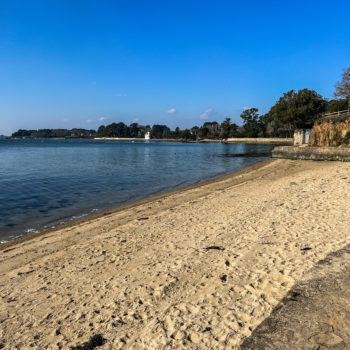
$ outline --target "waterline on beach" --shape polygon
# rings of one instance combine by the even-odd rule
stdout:
[[[228,174],[266,159],[266,155],[273,147],[268,145],[245,145],[158,143],[138,143],[109,141],[65,140],[9,140],[0,144],[0,153],[3,164],[0,173],[0,210],[2,214],[0,221],[0,241],[11,240],[23,235],[30,234],[108,209],[134,202],[138,200]],[[253,153],[255,157],[249,157]],[[239,158],[234,156],[240,154]]]

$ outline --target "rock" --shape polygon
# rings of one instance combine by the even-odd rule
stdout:
[[[194,314],[198,312],[198,308],[197,307],[190,304],[188,304],[187,307],[188,311],[192,314]]]
[[[210,327],[206,327],[202,332],[202,333],[209,332],[213,329]]]
[[[195,333],[191,333],[189,337],[189,340],[193,343],[197,344],[201,341],[200,340],[199,336]]]
[[[335,120],[334,122],[330,122],[325,120],[319,124],[314,125],[310,136],[309,143],[310,146],[324,147],[328,147],[333,146],[333,147],[340,146],[349,146],[349,142],[350,124],[349,119],[343,122],[340,120]]]
[[[226,282],[227,280],[227,275],[225,274],[220,277],[220,278],[222,282]]]
[[[183,334],[182,332],[178,330],[178,331],[175,332],[172,336],[173,339],[178,340],[182,339],[183,338]]]
[[[169,315],[165,317],[164,326],[164,327],[166,330],[168,335],[173,333],[174,331],[174,326],[173,322],[170,317]]]
[[[84,344],[71,347],[71,350],[77,350],[94,349],[97,347],[99,347],[105,344],[108,341],[100,334],[96,334],[91,337],[89,341],[84,343]]]
[[[226,309],[227,308],[223,308],[218,311],[218,315],[223,318],[225,318],[230,314],[230,310]]]
[[[312,337],[310,340],[312,339],[312,341],[319,345],[328,346],[334,346],[339,344],[343,342],[343,339],[333,333],[321,333]]]
[[[206,250],[217,250],[222,251],[226,249],[220,246],[209,246],[204,248]]]

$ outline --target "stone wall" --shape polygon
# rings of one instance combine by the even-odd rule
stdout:
[[[302,145],[304,142],[304,137],[305,133],[304,130],[300,129],[294,132],[293,140],[293,144],[296,146],[298,145]]]
[[[350,148],[345,148],[323,147],[309,147],[287,146],[278,146],[273,149],[272,154],[272,158],[302,159],[309,160],[333,160],[350,161]]]
[[[258,143],[277,144],[291,144],[293,143],[293,139],[291,138],[228,138],[226,141],[226,142],[231,143]]]
[[[332,122],[324,122],[320,124],[314,126],[311,133],[309,142],[309,146],[322,147],[338,147],[336,146],[350,147],[350,122],[348,119],[347,121],[334,123]]]

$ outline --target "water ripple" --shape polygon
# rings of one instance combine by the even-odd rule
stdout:
[[[119,142],[111,141],[107,142],[83,140],[8,140],[0,142],[0,240],[4,241],[25,234],[75,218],[90,214],[94,211],[113,207],[159,193],[220,176],[258,162],[267,158],[261,157],[256,153],[267,154],[272,149],[269,145],[215,144]],[[254,154],[255,157],[245,157],[244,154]],[[233,157],[237,153],[240,157]]]

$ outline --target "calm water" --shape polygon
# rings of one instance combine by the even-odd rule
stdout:
[[[233,157],[230,155],[251,152],[258,153],[270,151],[272,147],[268,145],[254,145],[234,144],[228,145],[217,143],[209,144],[185,143],[129,142],[77,140],[0,140],[0,241],[5,241],[70,220],[102,210],[137,200],[152,195],[172,190],[184,186],[223,175],[266,159],[265,157]]]

